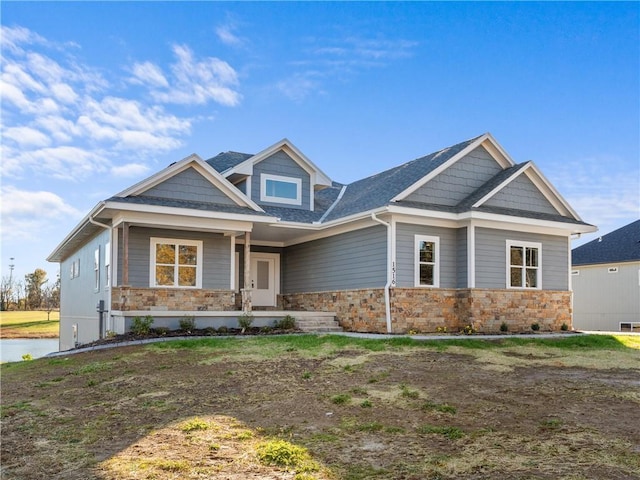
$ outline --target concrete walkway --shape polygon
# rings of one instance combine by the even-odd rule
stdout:
[[[465,335],[421,335],[364,333],[352,332],[335,332],[317,333],[317,335],[338,335],[356,338],[383,340],[397,338],[411,338],[418,341],[435,340],[445,341],[450,340],[494,340],[512,338],[522,338],[526,339],[539,338],[552,339],[572,336],[595,335],[640,336],[640,332],[614,332],[592,331],[572,331],[574,332],[552,333],[506,334],[485,335],[481,334]],[[175,337],[155,338],[122,342],[118,342],[86,347],[81,347],[76,349],[50,353],[44,358],[50,358],[126,346],[138,345],[179,340],[192,340],[212,338],[228,338],[245,339],[256,338],[252,335],[235,335],[233,336],[195,336]],[[305,333],[284,334],[287,335],[310,335]]]

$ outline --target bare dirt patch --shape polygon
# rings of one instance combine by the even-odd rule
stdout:
[[[636,423],[640,400],[640,351],[596,349],[591,353],[608,357],[618,367],[605,369],[574,367],[572,357],[585,352],[527,346],[520,353],[515,346],[478,349],[403,346],[381,343],[314,340],[312,348],[305,344],[305,336],[274,339],[220,340],[175,348],[164,346],[127,347],[2,366],[2,479],[168,479],[172,478],[251,479],[535,479],[640,478],[640,431]],[[276,438],[307,449],[314,467],[271,465],[259,461],[259,444]],[[185,422],[205,422],[208,427],[185,432]]]

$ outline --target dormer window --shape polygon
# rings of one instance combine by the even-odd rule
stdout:
[[[302,205],[302,199],[301,193],[302,189],[302,181],[298,178],[267,174],[260,174],[261,186],[260,200],[264,202],[270,202],[294,205]]]

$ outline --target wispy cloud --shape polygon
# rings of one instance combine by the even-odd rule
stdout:
[[[75,217],[79,218],[82,213],[68,204],[60,197],[52,192],[44,191],[31,191],[23,190],[10,186],[5,186],[0,191],[0,197],[2,201],[0,205],[0,212],[3,222],[2,236],[3,241],[10,240],[33,240],[44,230],[62,218]],[[42,215],[42,212],[47,212],[47,215]]]
[[[215,29],[215,33],[220,41],[225,44],[234,47],[238,47],[243,45],[247,42],[242,37],[238,36],[235,32],[237,28],[234,23],[228,23],[226,24],[217,26]]]

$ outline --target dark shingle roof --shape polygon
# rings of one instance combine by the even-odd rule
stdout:
[[[207,163],[220,173],[234,167],[243,162],[254,155],[250,154],[242,153],[238,152],[230,151],[227,152],[221,152],[216,156],[206,160],[206,164]]]
[[[640,219],[572,250],[572,265],[582,265],[608,263],[640,260]]]
[[[380,173],[352,183],[348,185],[342,198],[326,219],[327,221],[388,205],[391,199],[406,189],[444,163],[475,141],[478,137],[471,139]]]

